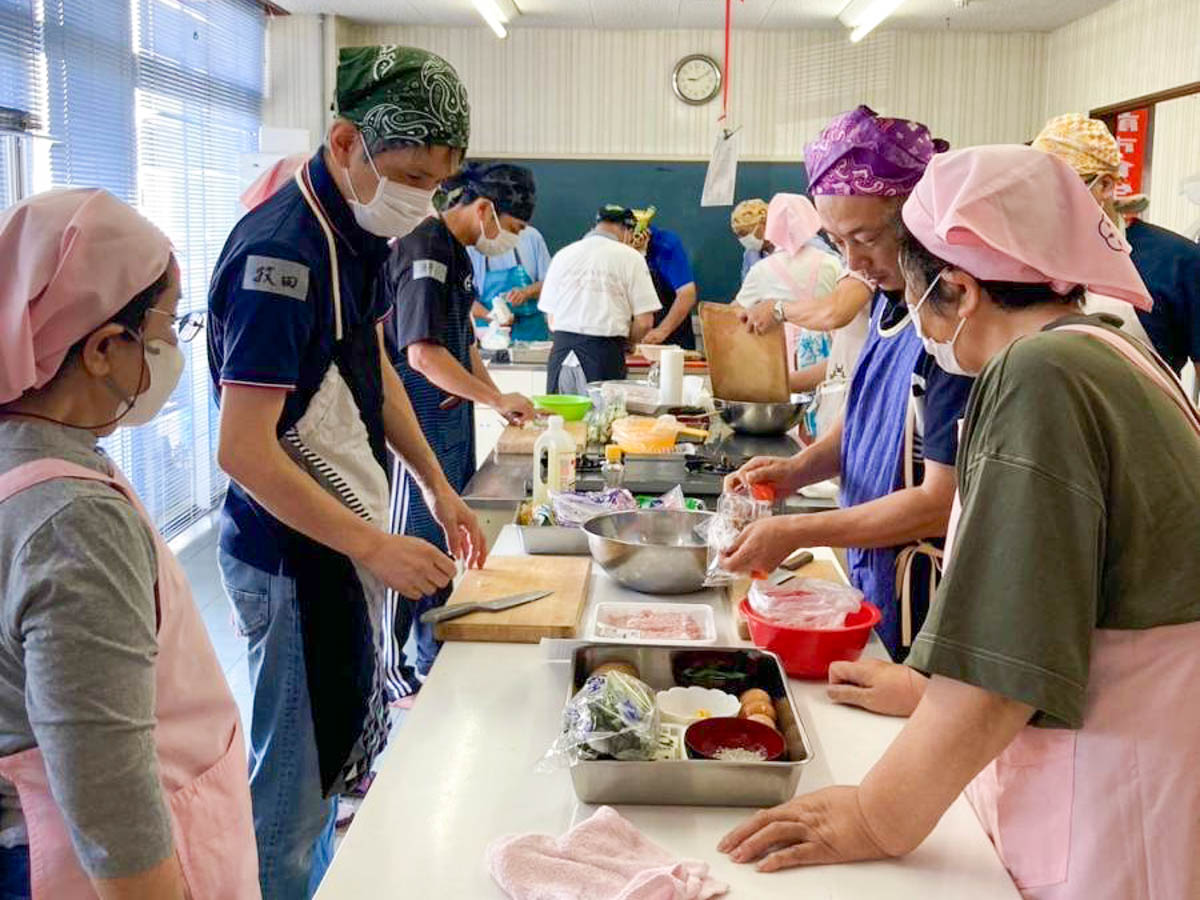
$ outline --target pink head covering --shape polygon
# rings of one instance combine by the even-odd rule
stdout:
[[[806,197],[796,194],[780,193],[773,196],[768,207],[764,236],[766,240],[789,254],[795,254],[812,238],[821,230],[820,218],[811,201]]]
[[[935,156],[903,207],[902,217],[910,232],[934,255],[980,279],[1024,283],[1046,283],[1063,295],[1079,284],[1098,293],[1125,300],[1138,309],[1151,310],[1152,300],[1129,256],[1129,247],[1073,169],[1059,158],[1026,146],[1000,145],[969,148]]]
[[[9,207],[0,217],[0,259],[7,273],[0,283],[0,404],[12,401],[30,389],[45,386],[59,370],[69,348],[112,317],[166,272],[172,247],[164,234],[130,207],[101,189],[77,189],[46,192]]]
[[[246,209],[252,211],[269,199],[294,176],[307,160],[307,154],[294,154],[277,161],[261,173],[242,194],[240,200]]]

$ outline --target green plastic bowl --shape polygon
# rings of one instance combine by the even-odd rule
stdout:
[[[578,421],[583,419],[592,406],[592,401],[587,396],[573,395],[538,395],[530,398],[536,409],[547,411],[552,414],[562,416],[565,421]]]

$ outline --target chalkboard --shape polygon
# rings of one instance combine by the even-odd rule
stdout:
[[[510,160],[533,170],[537,184],[537,204],[532,223],[542,232],[552,252],[578,239],[592,224],[596,210],[606,202],[636,207],[657,206],[658,212],[653,224],[678,232],[691,260],[701,300],[731,301],[739,286],[743,249],[730,232],[730,207],[701,208],[700,201],[707,162],[682,162],[611,160]],[[777,192],[804,193],[808,182],[802,163],[745,162],[738,165],[737,200],[753,197],[769,200]]]

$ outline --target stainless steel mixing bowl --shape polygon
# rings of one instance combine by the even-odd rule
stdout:
[[[705,579],[708,548],[695,529],[711,517],[712,513],[660,509],[627,511],[600,515],[586,522],[583,527],[587,535],[591,555],[618,583],[637,591],[650,594],[683,594],[701,590]]]
[[[800,421],[809,402],[809,396],[796,395],[790,402],[765,403],[719,400],[717,404],[723,420],[739,433],[754,435],[776,435],[785,433]]]

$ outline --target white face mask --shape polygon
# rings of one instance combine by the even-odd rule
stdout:
[[[764,244],[764,239],[756,236],[753,232],[738,238],[739,242],[745,249],[756,252],[761,252]]]
[[[501,225],[493,204],[491,210],[493,219],[498,230],[497,237],[487,237],[485,230],[481,227],[480,236],[475,243],[475,248],[488,257],[496,257],[504,255],[515,250],[519,242],[519,235],[504,229]]]
[[[378,180],[375,196],[368,202],[363,204],[358,198],[348,169],[344,169],[350,189],[354,196],[348,202],[359,225],[365,230],[379,237],[391,238],[404,237],[428,216],[433,192],[405,185],[388,179],[379,173],[360,133],[366,158]]]
[[[146,341],[139,335],[145,363],[145,371],[149,373],[150,384],[147,390],[130,400],[109,380],[109,387],[129,405],[118,417],[116,424],[120,427],[133,427],[147,424],[161,411],[178,384],[184,367],[185,360],[183,352],[177,345],[162,339],[153,339]]]
[[[917,304],[908,308],[913,322],[915,332],[921,340],[926,351],[945,372],[954,375],[969,376],[973,375],[961,366],[954,351],[954,346],[966,323],[967,319],[961,319],[951,340],[940,342],[923,334],[919,313],[920,309],[936,287],[944,272],[943,269],[929,285]]]

